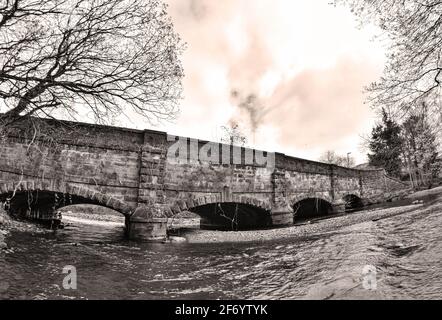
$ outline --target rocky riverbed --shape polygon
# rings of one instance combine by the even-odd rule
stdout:
[[[352,225],[363,223],[369,221],[375,221],[388,218],[407,213],[420,213],[425,214],[434,211],[442,211],[442,187],[420,191],[407,196],[414,204],[382,209],[370,209],[335,217],[308,222],[298,225],[283,228],[263,230],[243,231],[234,231],[233,232],[192,229],[185,230],[180,236],[185,238],[187,243],[209,243],[232,242],[255,242],[289,238],[300,238],[332,232],[337,229]]]
[[[284,228],[263,230],[243,231],[234,231],[230,232],[222,231],[215,231],[191,229],[182,235],[189,243],[206,243],[229,242],[254,242],[276,240],[276,239],[312,237],[312,236],[334,231],[339,228],[374,220],[384,219],[405,213],[432,210],[442,210],[442,202],[425,209],[423,204],[413,205],[394,208],[363,211],[334,218],[319,220],[316,222],[302,224]]]

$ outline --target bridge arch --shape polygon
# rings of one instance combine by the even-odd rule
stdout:
[[[346,212],[347,211],[352,211],[363,207],[363,201],[361,197],[356,193],[351,193],[344,195],[342,198],[342,202],[344,203]]]
[[[4,202],[13,195],[11,202],[15,207],[26,208],[30,207],[29,199],[23,197],[33,193],[44,197],[53,196],[58,198],[58,201],[50,203],[56,209],[76,204],[93,204],[109,208],[121,213],[126,217],[131,215],[134,209],[112,196],[103,193],[99,191],[79,186],[61,182],[56,180],[28,180],[26,181],[4,183],[0,183],[0,201]],[[49,208],[42,199],[41,203],[36,202],[33,204],[37,209],[39,206]],[[33,197],[33,200],[39,200]]]
[[[291,200],[291,206],[294,212],[293,221],[296,222],[307,220],[313,218],[325,216],[332,214],[334,210],[333,207],[333,201],[330,196],[320,195],[300,195]]]
[[[201,216],[201,227],[205,229],[234,230],[243,230],[269,227],[272,223],[271,214],[271,203],[251,197],[241,196],[234,196],[229,199],[221,199],[221,196],[206,196],[184,200],[178,200],[171,206],[165,210],[166,217],[172,217],[183,211],[189,211]]]

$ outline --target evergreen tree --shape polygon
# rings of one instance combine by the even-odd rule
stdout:
[[[370,153],[368,155],[370,165],[384,168],[389,175],[397,177],[400,177],[402,164],[401,158],[402,148],[401,127],[389,117],[385,109],[382,109],[382,123],[378,124],[372,131],[371,138],[369,144]]]

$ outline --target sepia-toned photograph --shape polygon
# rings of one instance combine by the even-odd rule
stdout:
[[[0,302],[20,300],[162,300],[165,318],[198,318],[246,316],[269,317],[280,311],[271,302],[305,300],[442,300],[442,1],[431,0],[0,0]]]

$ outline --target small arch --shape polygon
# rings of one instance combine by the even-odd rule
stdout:
[[[307,199],[318,199],[327,202],[331,204],[333,203],[333,199],[327,194],[319,193],[321,194],[311,193],[302,193],[304,194],[299,194],[292,198],[291,203],[292,207],[297,203]]]
[[[363,207],[363,203],[361,198],[358,196],[354,194],[347,194],[349,195],[345,195],[342,199],[345,205],[345,212],[354,211]]]
[[[332,203],[328,201],[321,198],[313,198],[305,198],[293,204],[294,215],[293,219],[295,223],[298,222],[308,220],[313,218],[331,215],[333,212],[333,208]]]

